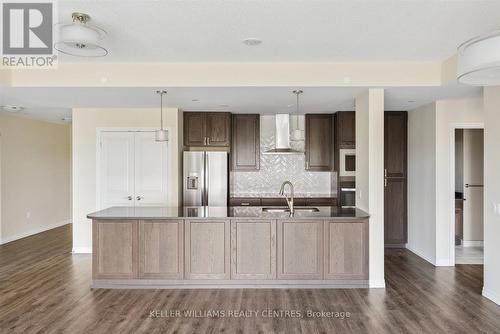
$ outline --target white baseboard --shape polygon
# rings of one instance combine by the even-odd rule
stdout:
[[[415,249],[408,244],[406,244],[406,249],[407,249],[416,255],[428,262],[435,266],[436,266],[436,264],[434,260],[421,253],[421,252]]]
[[[480,247],[484,246],[484,241],[468,240],[463,240],[462,242],[462,246],[465,247]]]
[[[11,236],[3,238],[0,241],[0,245],[8,243],[17,240],[37,234],[43,232],[62,226],[69,224],[71,224],[71,219],[63,221],[54,224],[42,226],[28,231]]]
[[[369,288],[384,288],[386,287],[385,282],[385,280],[371,280],[370,278],[369,283]]]
[[[487,298],[489,299],[498,305],[500,305],[500,294],[496,293],[486,287],[483,286],[482,295]]]
[[[436,267],[449,266],[454,266],[454,263],[449,259],[437,259],[435,265]]]
[[[73,247],[72,252],[72,253],[77,254],[91,254],[92,252],[92,248],[90,247]]]

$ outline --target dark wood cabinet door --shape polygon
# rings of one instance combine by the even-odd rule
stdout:
[[[232,170],[259,170],[260,166],[260,116],[257,114],[234,114],[232,121],[232,145],[231,150]]]
[[[338,115],[338,132],[337,139],[339,142],[339,149],[351,149],[355,148],[355,111],[342,111],[337,113]]]
[[[231,125],[231,113],[206,113],[206,128],[207,146],[213,146],[217,147],[230,145]]]
[[[205,122],[206,114],[201,112],[184,112],[184,146],[205,146],[206,141],[205,130]]]
[[[404,245],[407,241],[407,219],[406,214],[407,210],[406,189],[406,179],[400,178],[393,178],[387,180],[385,184],[385,192],[384,204],[385,210],[384,219],[384,227],[385,245]]]
[[[332,129],[331,114],[307,114],[306,117],[305,142],[305,169],[311,171],[328,171],[332,170]]]
[[[385,144],[385,155],[384,159],[385,161],[384,166],[385,170],[384,172],[387,177],[400,177],[405,178],[407,171],[407,112],[391,112],[385,112],[384,130],[385,136],[384,140]]]
[[[384,169],[385,203],[385,222],[384,226],[385,232],[385,244],[391,246],[404,245],[407,241],[407,113],[403,111],[391,111],[385,112],[384,133]]]

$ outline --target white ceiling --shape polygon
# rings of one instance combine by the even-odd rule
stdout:
[[[94,23],[108,31],[109,35],[104,44],[110,51],[108,57],[90,60],[61,55],[61,62],[96,61],[119,61],[130,62],[153,61],[226,61],[230,62],[265,61],[427,61],[442,60],[453,55],[461,42],[477,35],[500,27],[500,0],[336,0],[328,1],[308,0],[254,0],[250,1],[222,0],[193,0],[189,1],[167,0],[90,0],[82,1],[67,0],[59,2],[59,19],[68,22],[73,11],[81,11],[92,15]],[[243,44],[241,40],[252,37],[263,39],[261,46],[249,47]]]
[[[19,105],[26,108],[17,115],[57,122],[64,117],[71,117],[71,108],[112,107],[116,108],[139,107],[159,107],[159,97],[155,92],[157,87],[118,88],[114,87],[96,88],[21,88],[5,87],[0,89],[0,105]],[[295,96],[290,92],[297,87],[230,87],[208,88],[204,87],[190,88],[167,87],[168,93],[164,105],[190,111],[230,111],[236,113],[252,113],[269,114],[295,112]],[[386,87],[385,92],[385,110],[410,110],[438,99],[458,99],[481,96],[481,88],[454,84],[449,86],[437,87]],[[301,113],[329,113],[341,110],[354,110],[354,98],[367,88],[361,87],[354,88],[340,87],[306,87],[300,101]]]

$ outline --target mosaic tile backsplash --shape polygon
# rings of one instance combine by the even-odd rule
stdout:
[[[328,172],[309,172],[305,170],[305,154],[286,155],[264,154],[262,153],[274,147],[275,127],[275,120],[274,116],[266,116],[260,118],[260,171],[237,171],[231,172],[230,183],[230,192],[232,197],[277,197],[282,182],[289,179],[294,185],[295,193],[297,197],[306,196],[336,196],[336,194],[331,192],[331,179],[336,180],[335,174]],[[292,148],[304,151],[304,141],[291,141]],[[299,116],[299,124],[304,130],[304,116]],[[292,117],[291,122],[291,126],[295,124],[296,118]]]

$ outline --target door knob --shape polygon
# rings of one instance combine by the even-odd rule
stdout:
[[[138,196],[135,198],[139,201],[145,197],[139,196]]]

